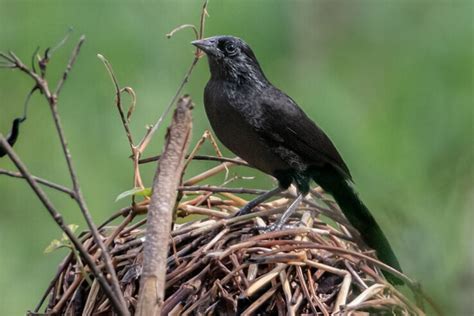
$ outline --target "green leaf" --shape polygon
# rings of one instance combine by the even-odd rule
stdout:
[[[72,232],[72,233],[76,233],[75,232],[79,226],[80,225],[74,224],[71,224],[67,225],[68,227]],[[67,241],[65,242],[69,241],[69,238],[68,237],[64,232],[62,235],[62,240],[60,241]]]
[[[56,239],[54,239],[47,247],[44,251],[45,255],[46,254],[50,253],[60,248],[66,246],[62,242]]]
[[[133,188],[133,189],[123,192],[117,196],[117,197],[115,201],[117,201],[126,197],[131,196],[150,196],[151,194],[151,188]]]
[[[55,239],[50,243],[44,251],[45,255],[52,252],[60,248],[66,247],[71,249],[73,248],[68,236],[64,233],[63,232],[61,240]],[[69,224],[68,227],[72,232],[72,233],[76,233],[75,232],[79,226],[80,225],[74,224]]]

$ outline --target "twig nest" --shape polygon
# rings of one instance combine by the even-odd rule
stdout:
[[[337,208],[327,209],[318,206],[321,197],[306,201],[283,229],[278,231],[266,231],[265,227],[275,221],[291,200],[284,198],[260,206],[255,213],[233,218],[227,214],[237,209],[238,196],[227,194],[195,192],[198,196],[179,204],[178,217],[193,214],[206,214],[205,218],[175,225],[171,236],[167,266],[166,298],[162,311],[163,315],[344,315],[386,314],[415,315],[423,314],[411,301],[386,282],[378,270],[376,260],[366,260],[368,253],[361,250],[345,228],[337,223],[332,226],[322,221],[321,213],[337,218]],[[97,284],[72,254],[65,259],[52,288],[47,312],[74,315],[107,315],[112,313],[110,305]],[[139,290],[145,230],[140,227],[143,221],[137,224],[125,225],[103,230],[105,236],[115,236],[111,252],[124,295],[130,310],[134,312]],[[94,253],[91,239],[84,236],[84,244]]]

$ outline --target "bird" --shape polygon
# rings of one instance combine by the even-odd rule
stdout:
[[[207,55],[210,73],[210,78],[204,89],[204,108],[211,126],[216,136],[226,147],[253,167],[277,179],[279,186],[263,194],[250,202],[239,211],[238,215],[248,213],[257,205],[295,184],[299,194],[272,229],[280,229],[310,190],[310,184],[312,179],[326,192],[332,195],[347,219],[360,234],[366,245],[375,250],[378,257],[384,263],[401,272],[400,264],[380,226],[360,198],[354,188],[352,176],[347,165],[326,133],[314,123],[292,98],[276,87],[268,80],[250,46],[243,40],[235,36],[221,35],[197,40],[190,43]],[[388,281],[396,285],[404,283],[401,279],[393,274],[383,271]]]

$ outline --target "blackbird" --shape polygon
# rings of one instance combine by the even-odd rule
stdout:
[[[276,178],[279,183],[279,187],[260,196],[246,205],[238,214],[244,214],[263,201],[295,184],[299,193],[297,197],[273,228],[279,230],[310,189],[310,181],[313,180],[334,197],[346,217],[355,229],[359,231],[364,242],[377,253],[378,259],[401,272],[399,263],[387,239],[377,223],[354,189],[349,169],[329,137],[316,125],[290,97],[269,82],[249,45],[239,38],[231,36],[215,36],[191,42],[207,55],[211,75],[204,92],[204,103],[207,116],[218,139],[234,153],[257,169]],[[403,283],[399,278],[389,273],[384,274],[393,285]]]

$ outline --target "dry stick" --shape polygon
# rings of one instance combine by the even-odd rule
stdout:
[[[60,80],[57,85],[56,89],[53,96],[56,98],[60,93],[63,86],[75,62],[80,51],[81,47],[85,40],[85,36],[83,35],[82,35],[79,40],[78,44],[75,47],[68,62],[67,66]]]
[[[132,135],[130,130],[129,125],[128,117],[126,117],[123,111],[121,99],[121,94],[124,90],[131,95],[132,99],[132,104],[130,109],[134,109],[136,101],[136,96],[132,89],[128,87],[121,89],[112,67],[109,61],[101,54],[97,54],[97,56],[104,64],[109,74],[114,85],[116,97],[116,105],[124,128],[126,133],[127,138],[133,154],[134,152],[134,143]]]
[[[314,249],[321,249],[336,252],[354,257],[365,260],[377,266],[382,269],[391,273],[405,281],[405,284],[412,288],[416,283],[404,274],[382,262],[376,259],[361,253],[351,250],[338,247],[322,245],[309,242],[299,242],[302,244],[296,244],[290,240],[284,241],[274,241],[274,243],[283,244],[295,244],[289,247],[295,250],[303,248]],[[258,240],[264,238],[265,235],[259,235],[248,240]],[[281,231],[288,233],[292,231],[296,231],[296,229],[288,229],[290,230]],[[269,251],[271,252],[265,253],[265,255],[270,255],[275,251]],[[265,234],[274,234],[275,232],[270,233]],[[282,251],[283,247],[278,251]],[[263,241],[262,244],[266,244]]]
[[[166,276],[166,269],[169,239],[172,220],[172,214],[176,201],[178,185],[183,171],[185,156],[190,140],[192,123],[191,112],[192,103],[190,97],[184,97],[179,100],[170,128],[169,128],[163,153],[158,166],[153,184],[153,190],[148,212],[146,238],[144,245],[144,254],[143,269],[137,306],[137,316],[145,316],[160,315],[162,306],[164,302],[164,292]]]
[[[139,168],[139,159],[151,140],[152,135],[156,132],[176,101],[187,82],[196,64],[202,56],[202,54],[199,49],[196,48],[195,57],[184,78],[172,99],[156,123],[149,129],[147,131],[145,135],[138,145],[134,145],[128,123],[130,116],[135,106],[135,94],[132,89],[128,87],[120,89],[116,78],[110,64],[102,55],[98,54],[98,56],[104,63],[111,77],[116,89],[116,102],[129,142],[131,148],[134,167],[134,186],[143,188],[143,185]],[[198,32],[194,25],[184,25],[176,28],[167,35],[169,38],[176,32],[182,29],[190,27],[194,30],[196,39],[201,39],[203,35],[205,24],[205,18],[207,15],[207,8],[208,0],[205,0],[202,9],[200,19],[200,27]],[[132,105],[129,109],[126,120],[121,105],[121,93],[124,91],[128,93],[132,96]],[[134,196],[132,201],[134,202]]]
[[[295,267],[299,281],[300,281],[300,285],[303,291],[303,293],[307,300],[309,304],[311,309],[316,316],[318,313],[315,306],[312,298],[309,291],[306,280],[304,278],[303,272],[301,266],[295,265]],[[325,316],[329,316],[327,310],[324,314]],[[323,311],[322,309],[319,310]]]
[[[221,162],[231,162],[237,165],[247,166],[250,167],[247,162],[239,158],[231,158],[214,156],[206,155],[196,155],[192,157],[192,160],[216,161]],[[158,161],[160,157],[160,155],[149,157],[139,160],[139,164],[143,164],[151,162]],[[186,155],[186,159],[189,158],[189,155]]]
[[[100,283],[105,295],[109,298],[111,304],[120,315],[127,315],[128,311],[123,309],[123,307],[118,299],[115,295],[103,274],[102,273],[94,262],[92,258],[84,247],[81,242],[64,222],[62,216],[56,209],[45,193],[41,188],[23,163],[13,150],[1,133],[0,134],[0,146],[3,147],[12,161],[24,177],[40,200],[58,225],[69,238],[90,268],[95,277]]]
[[[113,214],[99,226],[98,225],[98,229],[102,229],[103,228],[110,223],[116,219],[121,216],[127,216],[131,211],[132,213],[133,208],[132,206],[128,206],[128,207],[123,208]]]
[[[266,190],[257,189],[237,188],[231,188],[215,186],[180,186],[179,188],[178,186],[178,191],[190,192],[197,191],[202,191],[216,193],[227,193],[248,194],[252,194],[259,195],[264,193],[268,191]]]
[[[60,92],[66,78],[76,59],[82,45],[85,40],[85,36],[81,36],[79,41],[70,58],[69,62],[61,80],[58,84],[55,94],[49,100],[51,110],[56,128],[66,160],[73,186],[73,189],[76,194],[79,207],[93,236],[95,243],[98,245],[102,252],[102,256],[107,270],[110,275],[112,287],[122,305],[122,309],[126,310],[126,305],[110,255],[102,240],[98,230],[89,211],[82,193],[72,161],[72,157],[69,150],[62,126],[59,114],[57,110],[57,93]],[[49,89],[44,87],[40,90]]]
[[[174,104],[181,93],[182,90],[186,84],[195,66],[199,60],[199,57],[195,57],[184,78],[175,94],[167,107],[158,120],[151,129],[149,129],[137,147],[139,152],[143,153],[144,149],[146,148],[150,141],[153,135],[161,125],[161,124],[171,109],[172,105]]]
[[[235,166],[234,164],[229,162],[224,162],[226,163],[219,164],[219,165],[204,172],[185,181],[183,185],[186,186],[190,186],[202,181],[223,171],[228,169],[229,168]]]
[[[149,129],[137,147],[137,150],[142,154],[149,143],[153,135],[158,129],[169,112],[181,93],[182,90],[187,83],[190,77],[195,66],[199,60],[203,56],[199,49],[196,49],[195,57],[192,62],[181,83],[171,101],[165,109],[165,110],[151,129]],[[208,0],[205,0],[202,9],[200,19],[199,37],[195,39],[201,39],[204,33],[205,22],[205,18],[207,15],[207,8]]]
[[[208,140],[211,144],[218,157],[223,157],[222,153],[219,148],[216,141],[210,132],[206,129],[205,131],[186,159],[185,165],[184,168],[186,170],[188,165],[193,159],[193,158],[200,149],[206,140]],[[229,171],[226,167],[225,179],[227,179]]]
[[[73,256],[73,252],[70,252],[67,257],[63,260],[59,266],[56,274],[54,277],[50,282],[46,290],[42,296],[39,302],[36,306],[34,310],[35,313],[37,313],[41,307],[48,296],[51,292],[60,276],[69,263]]]
[[[81,191],[75,170],[72,163],[72,159],[63,130],[59,114],[57,110],[57,98],[69,73],[73,66],[80,51],[80,49],[85,40],[85,36],[81,36],[78,43],[72,53],[67,66],[59,83],[54,94],[52,94],[48,86],[48,82],[37,74],[25,66],[22,62],[13,52],[8,52],[15,63],[16,67],[28,75],[35,80],[36,84],[49,103],[53,118],[67,164],[73,186],[73,190],[76,196],[75,198],[80,209],[93,236],[96,243],[102,251],[102,256],[111,279],[112,288],[121,304],[121,311],[128,315],[125,302],[109,253],[103,243],[99,233],[93,221]]]
[[[75,192],[66,187],[38,177],[34,176],[32,176],[37,182],[51,188],[64,193],[68,194],[71,198],[75,199]],[[0,174],[1,174],[16,178],[24,178],[24,177],[21,173],[17,172],[15,172],[3,169],[0,169]]]
[[[129,121],[132,114],[135,108],[136,104],[136,95],[133,89],[129,87],[120,88],[118,81],[113,70],[112,66],[108,60],[101,54],[97,54],[97,57],[104,63],[105,67],[110,76],[115,89],[115,94],[116,96],[115,101],[121,120],[123,126],[128,140],[131,151],[131,156],[133,161],[134,177],[134,187],[144,188],[139,170],[138,161],[140,157],[141,153],[137,150],[137,146],[134,145],[133,137],[129,127]],[[122,98],[121,96],[122,92],[127,92],[131,96],[132,100],[127,114],[126,116],[124,112],[122,106]],[[132,200],[134,203],[134,196]]]
[[[73,295],[76,290],[84,280],[84,278],[80,275],[76,274],[75,278],[71,285],[67,288],[60,299],[56,304],[51,311],[51,314],[54,315],[58,314],[66,303],[69,298]],[[72,299],[71,302],[73,301]],[[69,313],[64,313],[67,314]]]

